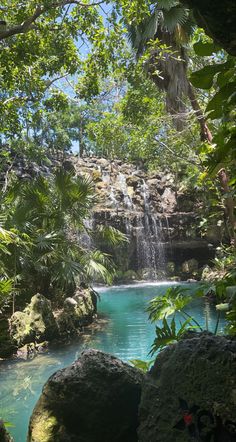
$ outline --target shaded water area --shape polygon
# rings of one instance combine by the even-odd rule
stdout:
[[[51,374],[73,362],[85,348],[92,347],[111,353],[126,361],[136,358],[149,360],[148,353],[154,338],[154,332],[155,326],[147,321],[148,316],[145,310],[148,301],[155,296],[163,294],[171,283],[162,283],[158,284],[142,284],[130,286],[123,286],[97,289],[101,296],[101,301],[98,306],[100,316],[108,319],[107,323],[101,331],[91,331],[86,341],[78,342],[51,350],[47,354],[39,355],[31,361],[8,361],[0,363],[0,417],[12,423],[15,427],[10,432],[15,438],[15,442],[25,442],[26,440],[28,422],[34,406],[41,392],[43,385]],[[209,329],[213,331],[216,323],[216,314],[214,306],[209,305],[206,301],[197,299],[185,310],[190,314],[204,327],[207,316]],[[223,333],[224,319],[220,324],[219,331]],[[188,287],[194,290],[195,286],[188,283]]]

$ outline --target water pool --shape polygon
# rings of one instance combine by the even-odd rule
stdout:
[[[51,350],[47,354],[39,355],[34,360],[24,361],[10,361],[0,362],[0,417],[14,424],[11,433],[17,442],[26,442],[28,422],[34,406],[48,377],[57,370],[66,366],[75,360],[83,349],[90,347],[96,348],[113,354],[126,361],[135,358],[148,359],[148,353],[154,337],[154,325],[148,322],[145,310],[148,301],[155,296],[162,295],[170,284],[165,282],[160,284],[144,284],[129,286],[121,286],[109,288],[101,288],[97,289],[101,296],[101,300],[98,306],[99,314],[109,320],[101,331],[92,332],[87,340],[82,342],[76,342],[72,344]],[[208,318],[209,329],[214,330],[216,319],[215,308],[202,300],[196,300],[186,310],[197,319],[200,324],[204,327],[206,315]],[[219,331],[223,331],[224,321],[220,323]]]

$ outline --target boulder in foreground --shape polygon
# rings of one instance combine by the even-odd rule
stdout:
[[[147,375],[143,384],[140,408],[140,424],[138,432],[140,442],[187,442],[191,441],[214,442],[236,442],[236,340],[221,336],[216,336],[206,333],[190,333],[187,337],[176,344],[168,347],[159,354],[153,367]]]
[[[57,372],[51,376],[45,385],[41,396],[34,410],[30,421],[28,437],[28,442],[137,442],[138,408],[141,392],[141,384],[143,377],[141,372],[118,359],[108,354],[95,350],[87,350],[81,354],[80,358],[70,366]]]

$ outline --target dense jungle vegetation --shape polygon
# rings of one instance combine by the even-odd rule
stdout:
[[[66,0],[62,1],[2,0],[0,8],[0,102],[0,171],[1,183],[0,206],[0,307],[14,311],[16,305],[24,305],[36,291],[55,299],[61,293],[72,294],[77,282],[91,283],[97,275],[110,283],[115,272],[111,257],[103,253],[97,248],[89,248],[80,241],[80,234],[86,232],[115,244],[126,240],[119,231],[100,226],[96,232],[90,232],[86,223],[95,201],[93,183],[76,175],[58,163],[77,147],[80,156],[95,155],[111,160],[115,158],[140,164],[145,168],[172,172],[184,188],[203,189],[208,216],[201,219],[202,234],[213,221],[224,226],[224,243],[221,248],[221,257],[216,263],[220,276],[212,288],[228,310],[229,332],[236,333],[236,299],[227,300],[227,287],[236,285],[235,254],[236,241],[235,220],[236,177],[236,155],[235,92],[236,86],[235,57],[207,34],[199,25],[191,7],[177,0],[142,0],[90,1]],[[32,176],[20,175],[17,168],[22,160],[32,169]],[[39,172],[44,165],[49,169],[48,174]]]

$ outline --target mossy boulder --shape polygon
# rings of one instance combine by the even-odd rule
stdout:
[[[198,271],[198,261],[196,259],[192,258],[192,259],[187,260],[183,262],[182,267],[182,272],[189,275],[196,275]]]
[[[175,268],[175,263],[172,261],[168,261],[166,267],[166,271],[168,275],[174,275],[176,269]]]
[[[193,333],[188,333],[186,338],[174,345],[168,347],[159,354],[153,367],[148,374],[143,384],[139,414],[140,418],[139,435],[139,442],[188,442],[192,440],[222,442],[235,442],[236,432],[236,340],[221,336],[215,336],[209,333]]]
[[[141,392],[141,383],[144,375],[135,368],[108,354],[95,350],[87,350],[81,354],[80,358],[70,366],[57,372],[49,378],[37,403],[30,420],[27,442],[137,442],[138,408]]]
[[[133,270],[127,270],[127,271],[123,273],[123,282],[132,282],[139,279],[137,273]]]
[[[72,336],[76,334],[80,331],[81,327],[88,325],[92,322],[97,310],[97,299],[95,294],[92,289],[88,288],[83,288],[79,287],[76,291],[75,295],[71,297],[65,299],[63,309],[57,318],[57,322],[59,330],[60,335],[63,337],[68,337]]]
[[[19,311],[14,313],[10,319],[11,339],[15,342],[17,346],[22,346],[31,342],[41,342],[46,340],[50,341],[58,337],[58,327],[52,311],[51,302],[41,294],[37,294],[32,297],[29,305],[21,312]]]

